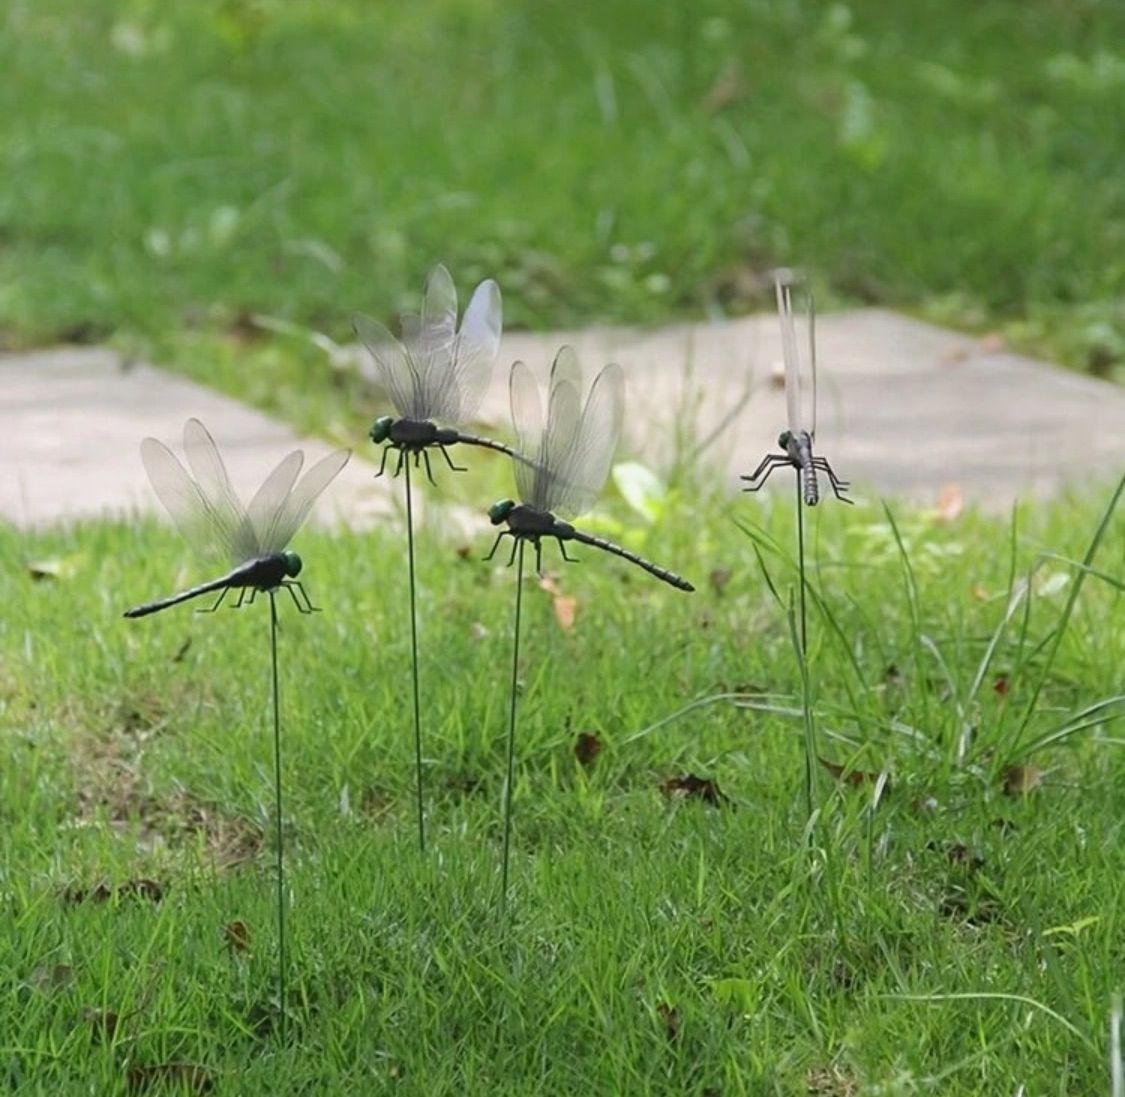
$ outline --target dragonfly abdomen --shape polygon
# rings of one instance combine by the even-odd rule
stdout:
[[[599,537],[572,528],[569,536],[573,539],[600,549],[627,560],[654,576],[678,589],[690,592],[695,590],[693,585],[681,576],[652,562],[621,546]]]

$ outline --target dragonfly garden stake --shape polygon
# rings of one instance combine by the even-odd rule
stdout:
[[[124,613],[129,618],[141,618],[216,591],[218,599],[200,612],[215,612],[233,590],[237,592],[233,608],[253,603],[260,592],[268,595],[269,605],[275,801],[278,945],[278,985],[281,1039],[286,1040],[286,980],[285,891],[282,813],[281,756],[276,594],[287,589],[300,613],[309,614],[316,610],[301,582],[302,560],[286,547],[308,515],[313,504],[349,460],[350,450],[339,450],[322,459],[298,480],[304,459],[301,450],[287,455],[265,480],[247,507],[236,494],[214,439],[198,419],[191,418],[185,423],[183,441],[190,473],[164,444],[151,437],[141,443],[141,457],[154,491],[185,538],[204,556],[224,557],[230,570],[221,576],[173,595],[133,607]]]
[[[462,432],[458,427],[473,418],[485,394],[499,350],[502,316],[501,294],[495,280],[486,280],[476,287],[458,330],[457,325],[457,294],[449,272],[438,264],[426,279],[421,316],[407,315],[402,319],[402,339],[395,338],[382,323],[360,313],[353,316],[354,329],[375,360],[379,377],[398,415],[379,417],[371,427],[369,437],[384,449],[378,475],[382,475],[392,449],[398,451],[394,476],[404,471],[411,634],[417,825],[420,849],[425,850],[424,796],[419,685],[413,515],[410,475],[411,457],[415,468],[424,465],[427,478],[433,483],[430,450],[437,449],[453,471],[465,471],[449,457],[448,447],[459,444],[488,448],[514,456],[513,451],[502,443]]]
[[[777,439],[782,453],[767,454],[752,474],[740,477],[749,484],[743,491],[758,492],[775,469],[788,466],[795,471],[798,576],[799,629],[794,629],[794,640],[801,671],[806,745],[806,807],[811,817],[815,797],[816,751],[807,660],[807,621],[803,506],[816,506],[820,497],[818,472],[825,473],[836,499],[848,504],[853,502],[846,493],[850,483],[839,478],[827,460],[812,451],[816,436],[817,380],[814,298],[804,279],[788,269],[774,271],[775,291],[780,325],[788,427]],[[803,351],[794,318],[793,295],[796,287],[805,301],[806,345]],[[804,387],[808,382],[810,412],[806,430]]]
[[[545,421],[538,386],[524,362],[513,363],[510,376],[511,411],[519,453],[513,463],[520,503],[507,499],[493,505],[488,513],[493,526],[507,525],[498,535],[486,559],[492,559],[504,537],[511,537],[513,542],[509,564],[516,563],[516,587],[504,815],[502,899],[506,900],[508,888],[522,583],[525,545],[530,541],[535,550],[537,570],[541,570],[541,539],[555,539],[565,560],[575,562],[566,554],[566,541],[589,545],[623,558],[678,589],[692,591],[689,581],[622,547],[582,531],[557,516],[574,517],[592,507],[609,472],[624,414],[623,372],[617,364],[608,365],[597,375],[583,404],[580,399],[583,387],[580,365],[572,347],[561,348],[551,368]]]

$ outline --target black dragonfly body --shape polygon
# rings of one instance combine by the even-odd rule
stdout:
[[[566,541],[583,543],[625,559],[671,585],[687,592],[695,589],[687,580],[625,548],[577,528],[559,516],[574,517],[589,509],[598,496],[609,470],[623,420],[623,374],[618,364],[607,365],[594,380],[584,405],[579,400],[582,389],[581,370],[573,348],[563,347],[557,354],[551,369],[546,422],[535,381],[525,363],[515,362],[510,375],[510,396],[518,449],[524,458],[513,461],[520,503],[507,499],[493,505],[489,512],[492,525],[507,525],[498,535],[487,558],[491,560],[505,535],[513,538],[512,562],[519,541],[530,541],[535,548],[537,569],[541,569],[541,542],[544,537],[555,539],[565,560],[574,562],[566,551]]]

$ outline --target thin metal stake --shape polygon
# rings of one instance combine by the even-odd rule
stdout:
[[[280,1016],[280,1032],[282,1044],[286,1043],[286,971],[287,967],[285,925],[285,893],[282,806],[281,751],[278,660],[277,655],[277,616],[275,591],[269,590],[273,716],[275,800],[276,827],[277,911],[279,947],[278,958],[278,977]]]
[[[804,509],[800,468],[795,475],[796,491],[795,499],[797,527],[799,584],[799,632],[798,657],[802,683],[802,705],[805,733],[806,772],[805,777],[805,793],[807,818],[812,819],[816,797],[816,739],[812,708],[807,656],[807,621],[804,531]]]
[[[507,772],[504,796],[504,828],[501,903],[506,903],[508,894],[509,860],[512,809],[512,794],[514,779],[514,748],[516,724],[520,629],[524,551],[524,540],[519,537],[517,547],[517,581],[516,588],[510,706],[510,716],[507,747]]]
[[[420,852],[425,852],[424,797],[421,731],[417,631],[415,566],[412,504],[409,453],[404,463],[407,528],[412,667],[414,734],[416,771],[417,821]]]

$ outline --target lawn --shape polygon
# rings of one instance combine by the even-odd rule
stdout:
[[[539,328],[597,321],[658,322],[758,307],[766,268],[796,261],[815,271],[826,302],[887,304],[975,330],[1001,330],[1019,346],[1106,374],[1125,357],[1125,6],[1098,2],[929,0],[908,4],[720,3],[451,0],[378,5],[355,0],[223,0],[173,5],[137,0],[12,0],[0,17],[0,338],[10,346],[111,338],[268,404],[282,397],[211,364],[220,344],[261,334],[253,318],[261,314],[344,338],[355,308],[390,316],[415,300],[425,270],[444,260],[462,285],[493,275],[504,287],[508,325]]]
[[[793,586],[789,492],[734,503],[684,489],[666,519],[648,527],[613,495],[601,519],[635,548],[684,571],[700,589],[686,596],[588,548],[575,567],[551,565],[578,618],[563,629],[551,593],[526,585],[511,899],[501,906],[498,882],[513,578],[504,567],[480,562],[491,536],[450,537],[428,524],[418,534],[429,853],[416,849],[403,546],[392,527],[338,538],[307,530],[296,541],[320,615],[300,618],[282,604],[285,822],[290,900],[289,1046],[276,1033],[272,777],[264,607],[200,618],[185,607],[140,622],[120,619],[124,607],[198,576],[197,564],[168,529],[98,524],[22,538],[0,530],[0,553],[9,572],[0,642],[0,1091],[53,1096],[94,1092],[616,1094],[1109,1094],[1108,1017],[1125,975],[1122,740],[1119,703],[1084,720],[1079,714],[1122,690],[1122,516],[1112,514],[1086,574],[1056,556],[1082,561],[1103,519],[1110,493],[1019,513],[1016,524],[967,514],[955,519],[823,503],[812,515],[811,664],[820,756],[852,777],[818,766],[818,816],[806,817],[798,676],[784,606]],[[503,461],[475,461],[488,485],[503,492]],[[689,775],[705,782],[678,794],[668,785]]]

